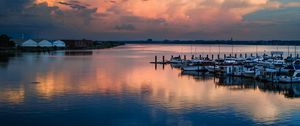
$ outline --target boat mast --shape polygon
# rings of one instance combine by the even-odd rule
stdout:
[[[288,58],[290,56],[290,52],[289,45],[288,46]]]
[[[256,45],[256,58],[258,55],[258,51],[257,42]]]
[[[211,52],[211,45],[209,45],[209,54],[213,54]]]
[[[192,43],[191,46],[191,55],[193,55]]]
[[[218,52],[220,56],[220,43],[218,46],[219,52]]]
[[[233,42],[233,38],[231,37],[232,49],[231,55],[232,54],[233,56],[233,49],[234,47]]]
[[[297,53],[297,51],[296,53],[297,48],[295,43],[294,53],[295,53],[294,57],[296,57]]]

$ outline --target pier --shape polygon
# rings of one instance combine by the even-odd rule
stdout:
[[[160,61],[158,56],[155,55],[154,62],[149,62],[155,64],[155,69],[157,69],[157,65],[162,64],[164,69],[165,65],[172,65],[170,67],[180,69],[184,73],[195,73],[203,75],[209,74],[213,74],[215,76],[223,76],[240,77],[249,78],[257,80],[264,82],[277,83],[300,83],[300,61],[299,54],[288,54],[288,56],[284,57],[284,53],[279,51],[274,51],[270,53],[270,56],[265,53],[260,55],[257,53],[243,53],[225,54],[221,58],[220,54],[214,55],[216,54],[205,54],[201,54],[200,53],[198,57],[192,54],[189,58],[187,55],[179,55],[174,58],[174,55],[168,56],[162,56]],[[169,60],[166,60],[166,57],[169,57]]]

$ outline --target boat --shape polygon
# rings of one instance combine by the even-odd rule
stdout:
[[[196,65],[185,65],[187,66],[183,66],[180,68],[184,71],[194,71],[207,72],[208,71],[204,66]]]
[[[260,75],[260,71],[257,67],[256,69],[256,65],[255,67],[248,69],[244,70],[242,74],[244,77],[254,77],[252,78],[259,76]]]
[[[236,60],[236,58],[232,57],[227,57],[224,59],[224,63],[227,64],[233,64],[237,63]]]
[[[205,73],[197,71],[182,71],[180,75],[184,75],[193,76],[206,76],[210,74],[206,73]]]
[[[184,63],[183,62],[183,61],[180,56],[176,57],[172,57],[169,62],[169,63],[174,64]]]
[[[207,66],[206,69],[209,70],[207,71],[212,73],[215,72],[222,70],[220,68],[220,67],[215,65],[216,66]]]
[[[282,76],[279,78],[279,82],[286,83],[300,83],[300,70],[296,70],[296,72],[295,70],[292,76]]]
[[[290,71],[295,71],[300,70],[300,60],[296,60],[292,63],[294,64],[288,65],[280,69],[280,72],[283,73],[288,73]]]
[[[286,64],[284,60],[274,60],[272,63],[274,66],[281,67],[285,65]]]

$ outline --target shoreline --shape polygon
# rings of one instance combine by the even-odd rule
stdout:
[[[14,53],[31,52],[49,52],[61,50],[86,50],[103,49],[107,49],[117,47],[123,45],[125,45],[125,43],[115,42],[110,42],[108,43],[104,43],[95,45],[90,47],[74,48],[64,48],[46,47],[31,47],[27,48],[21,47],[16,47],[4,48],[0,48],[0,53]]]

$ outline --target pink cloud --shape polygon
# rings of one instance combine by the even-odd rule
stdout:
[[[215,33],[224,31],[226,28],[237,25],[241,25],[245,23],[244,18],[245,16],[263,9],[275,9],[289,7],[296,7],[300,6],[299,2],[282,3],[276,0],[145,0],[81,0],[77,0],[88,5],[88,9],[97,8],[95,14],[92,15],[93,20],[81,27],[87,31],[96,33],[101,32],[113,33],[116,32],[141,32],[164,31],[176,33],[176,34],[194,32]],[[49,6],[58,6],[62,11],[71,12],[75,12],[69,7],[58,3],[61,2],[69,2],[73,0],[36,0],[36,3],[47,2]],[[120,30],[121,26],[130,26],[130,30],[126,31],[126,28]],[[74,13],[72,19],[80,20]]]

